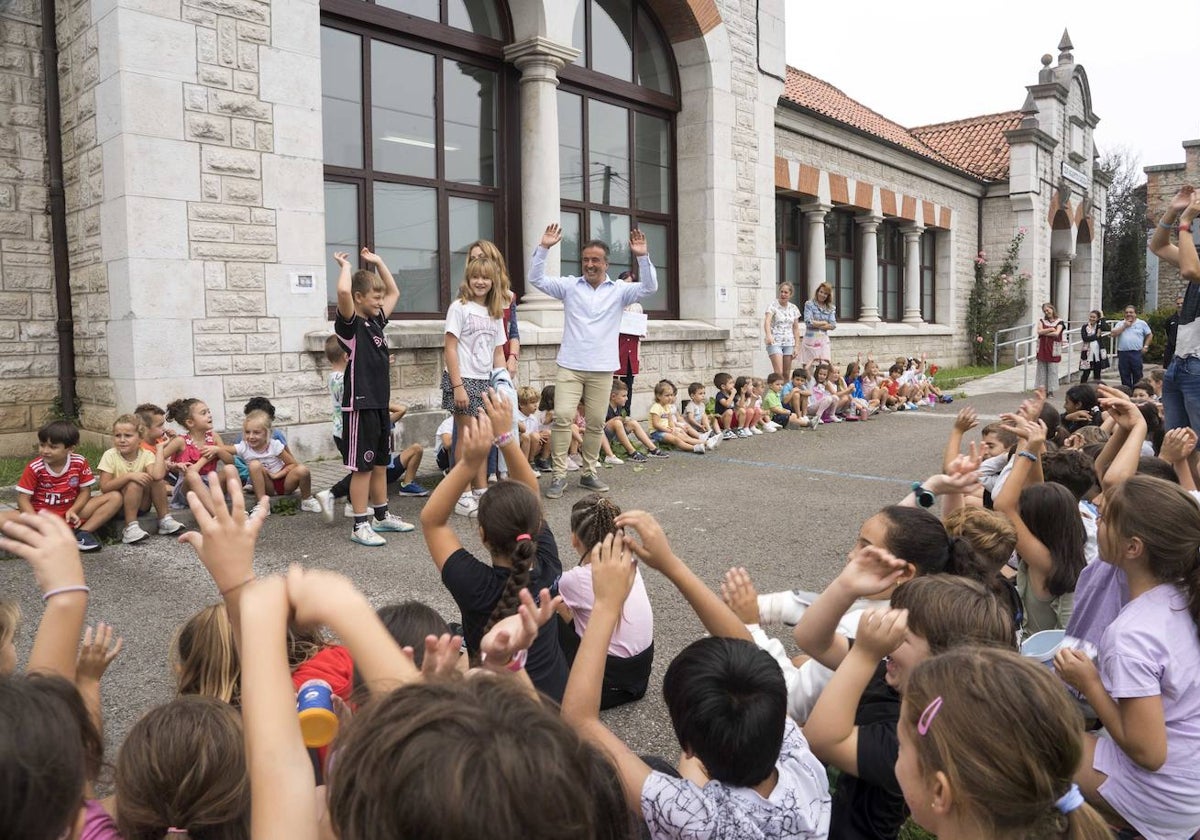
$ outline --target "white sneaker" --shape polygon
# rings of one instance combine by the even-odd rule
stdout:
[[[169,514],[159,519],[157,531],[159,535],[173,535],[184,529],[184,525],[176,520]]]
[[[352,505],[348,500],[344,506],[343,514],[344,518],[353,519],[355,516]]]
[[[748,438],[753,436],[750,430],[745,428],[739,428],[736,432],[737,437],[742,438]]]
[[[375,518],[371,523],[372,529],[377,532],[410,532],[416,527],[396,516],[389,511],[383,520]]]
[[[258,501],[251,511],[250,516],[253,516],[257,514],[260,508],[265,508],[264,516],[271,516],[271,505],[269,499],[264,499],[259,501]]]
[[[765,432],[772,433],[777,431],[782,427],[773,421],[769,421],[764,424],[763,428]]]
[[[319,500],[314,497],[309,497],[311,498],[301,500],[300,507],[301,511],[310,512],[324,513],[325,507]]]
[[[313,498],[317,501],[320,510],[326,523],[332,523],[334,519],[334,498],[332,494],[329,490],[324,490],[314,494]]]
[[[609,455],[604,458],[604,463],[608,465],[623,465],[624,461],[614,455]]]
[[[713,437],[711,436],[703,441],[703,445],[710,451],[714,449],[719,445],[720,441],[720,437]]]
[[[577,462],[572,458],[568,456],[566,463],[566,467],[567,471],[577,471],[581,469],[581,464]]]
[[[376,547],[386,545],[386,540],[374,531],[369,523],[360,523],[355,526],[351,537],[351,541],[365,546]]]
[[[476,516],[478,509],[478,502],[473,493],[467,492],[461,496],[455,506],[454,513],[467,517]]]
[[[130,544],[138,542],[150,536],[145,530],[141,528],[140,524],[136,520],[131,522],[124,528],[121,541],[125,544]]]
[[[757,427],[750,428],[752,434],[756,435],[760,435],[764,434],[763,430]]]
[[[794,590],[762,594],[758,598],[758,604],[760,615],[760,624],[785,624],[793,626],[799,621],[807,608],[811,605],[811,601],[801,599]]]
[[[704,454],[708,451],[705,444],[700,443],[693,446],[692,451],[697,454]]]

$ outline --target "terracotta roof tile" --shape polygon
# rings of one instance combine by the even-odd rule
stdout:
[[[918,155],[985,180],[1003,180],[1008,176],[1009,150],[1003,132],[1018,126],[1021,114],[1015,111],[908,129],[862,104],[827,82],[798,69],[788,66],[783,98],[804,108],[882,139]]]
[[[1010,148],[1004,133],[1019,127],[1022,117],[1020,111],[1009,111],[948,122],[912,128],[911,133],[958,166],[989,180],[1006,180],[1009,173]]]

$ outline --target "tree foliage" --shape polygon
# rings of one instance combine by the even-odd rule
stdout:
[[[1103,156],[1097,165],[1097,170],[1110,176],[1113,181],[1108,191],[1103,242],[1103,305],[1105,310],[1120,309],[1129,304],[1142,308],[1146,291],[1146,230],[1147,204],[1146,185],[1138,157],[1127,148],[1119,147]]]
[[[990,270],[986,252],[980,251],[975,259],[975,280],[969,296],[967,316],[967,334],[973,365],[988,365],[992,363],[996,331],[1013,326],[1025,314],[1028,306],[1026,292],[1030,274],[1018,271],[1020,247],[1027,230],[1022,227],[1013,237],[999,267]]]

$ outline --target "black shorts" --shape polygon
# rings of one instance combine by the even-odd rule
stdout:
[[[386,468],[390,460],[390,419],[387,409],[368,409],[344,412],[343,440],[345,448],[344,463],[351,471],[369,471],[376,467]]]

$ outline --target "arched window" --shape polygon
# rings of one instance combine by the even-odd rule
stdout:
[[[501,53],[510,28],[506,9],[496,0],[323,0],[321,36],[327,266],[330,303],[335,303],[337,269],[331,255],[335,249],[356,252],[361,245],[372,245],[394,274],[401,293],[397,316],[441,318],[460,283],[467,245],[478,238],[494,239],[510,253],[506,177],[513,144],[503,142],[511,84]]]
[[[657,294],[643,301],[647,313],[660,318],[678,315],[677,238],[675,223],[675,115],[679,109],[673,53],[652,15],[633,0],[581,0],[575,23],[573,44],[581,53],[575,63],[561,70],[558,97],[563,238],[562,272],[579,274],[578,256],[581,243],[593,237],[611,243],[610,277],[631,266],[627,240],[632,227],[645,233],[661,286]]]

